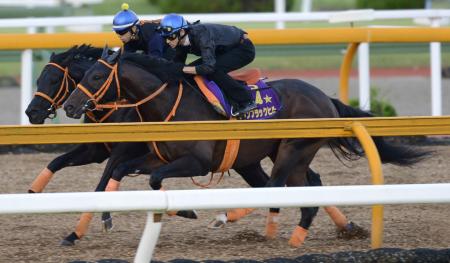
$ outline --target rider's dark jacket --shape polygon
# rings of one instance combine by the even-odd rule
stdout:
[[[199,23],[197,24],[192,24],[188,30],[188,34],[190,45],[188,46],[178,46],[176,49],[176,54],[174,60],[185,63],[188,53],[194,54],[202,57],[202,64],[196,66],[196,72],[200,75],[207,75],[215,71],[216,56],[224,53],[239,45],[243,37],[246,32],[236,27],[232,26],[216,24]]]
[[[130,41],[124,45],[124,51],[133,53],[139,50],[145,54],[154,56],[159,57],[163,57],[167,59],[172,59],[174,51],[167,45],[162,37],[156,30],[160,23],[153,22],[142,21],[137,25],[138,29],[138,39]]]

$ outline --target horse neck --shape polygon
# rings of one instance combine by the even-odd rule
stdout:
[[[154,75],[140,68],[128,63],[123,63],[119,68],[119,72],[121,87],[124,98],[130,101],[130,103],[136,103],[146,98],[164,84]],[[179,104],[176,110],[173,120],[213,120],[219,118],[217,114],[205,100],[199,92],[197,88],[183,81],[182,83],[183,89]],[[145,121],[163,121],[169,114],[173,108],[177,100],[179,93],[179,82],[169,82],[167,86],[163,91],[150,101],[143,104],[139,107],[141,115]]]

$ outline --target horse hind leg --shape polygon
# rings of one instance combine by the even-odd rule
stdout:
[[[349,221],[340,209],[335,206],[327,206],[323,208],[336,226],[336,232],[337,238],[349,240],[350,239],[363,239],[368,237],[369,232],[365,229],[353,222]],[[316,173],[310,168],[307,173],[307,182],[309,186],[323,186],[320,178],[320,174]]]
[[[268,182],[268,186],[275,187],[282,187],[285,185],[294,186],[303,186],[308,185],[307,177],[307,173],[310,164],[316,153],[326,140],[310,139],[295,139],[293,140],[283,140],[280,144],[274,164],[270,181]],[[307,235],[307,231],[319,209],[315,207],[312,208],[301,208],[302,217],[299,223],[294,230],[289,241],[289,245],[296,248],[301,246],[304,242]]]

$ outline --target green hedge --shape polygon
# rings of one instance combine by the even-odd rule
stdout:
[[[425,0],[357,0],[357,8],[362,9],[360,8],[382,9],[421,9],[425,7]]]
[[[247,0],[243,1],[229,0],[215,0],[211,1],[199,0],[148,0],[151,4],[156,6],[164,13],[212,13],[235,12],[270,12],[274,10],[274,0]],[[293,6],[295,0],[286,0],[287,10],[290,10]]]
[[[392,117],[397,116],[397,113],[394,107],[388,102],[384,100],[378,98],[378,90],[375,88],[371,88],[370,91],[371,94],[370,99],[370,112],[376,116],[377,117]],[[359,100],[355,99],[351,99],[348,104],[353,107],[358,107],[359,105]]]

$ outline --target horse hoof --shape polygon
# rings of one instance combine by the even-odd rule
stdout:
[[[222,228],[226,225],[227,221],[227,218],[225,214],[219,214],[221,215],[217,215],[215,219],[214,219],[208,224],[208,228],[213,229],[217,229]]]
[[[162,179],[161,181],[158,177],[157,179],[156,176],[152,175],[150,178],[149,183],[150,187],[154,190],[158,190],[162,188]]]
[[[67,240],[65,239],[61,241],[60,244],[62,246],[74,246],[75,244],[75,242],[73,241]]]
[[[176,215],[182,217],[190,219],[197,219],[198,217],[197,212],[194,210],[179,210],[181,211],[177,211]]]
[[[369,231],[368,231],[360,226],[352,222],[350,222],[344,227],[346,228],[337,229],[337,238],[340,239],[348,240],[355,239],[367,239],[369,236]]]
[[[71,246],[75,245],[75,241],[80,239],[75,232],[73,232],[64,239],[60,242],[60,245],[63,246]]]
[[[103,232],[108,233],[106,232],[111,232],[113,228],[112,218],[111,217],[105,220],[102,220]]]

